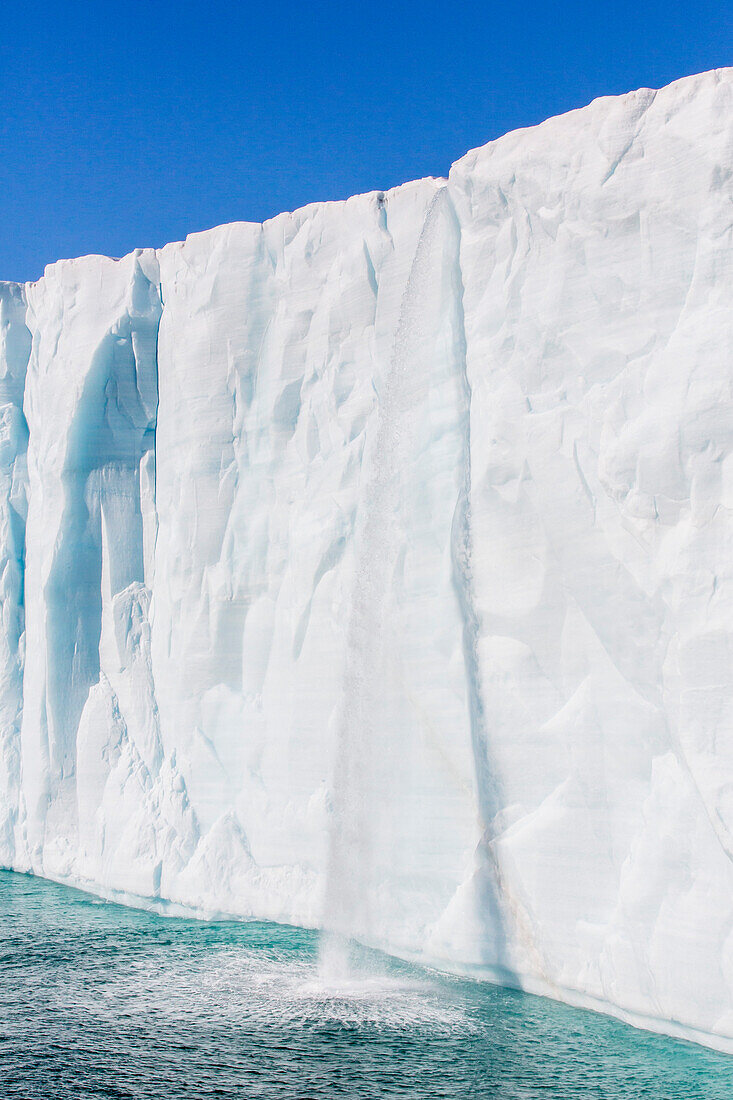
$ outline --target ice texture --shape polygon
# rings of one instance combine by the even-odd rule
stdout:
[[[733,70],[725,69],[609,99],[504,137],[462,158],[448,176],[284,214],[262,225],[234,223],[116,261],[95,256],[52,264],[35,284],[0,286],[0,863],[134,903],[315,925],[424,962],[484,975],[733,1051]]]

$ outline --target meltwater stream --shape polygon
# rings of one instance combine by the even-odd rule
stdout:
[[[380,734],[391,727],[389,709],[384,702],[390,636],[395,630],[389,614],[390,594],[404,538],[398,523],[403,473],[413,459],[415,407],[419,404],[419,373],[413,367],[424,321],[417,306],[420,283],[430,272],[430,250],[439,220],[442,192],[437,191],[428,210],[404,294],[394,346],[378,400],[376,433],[370,448],[355,535],[355,563],[346,639],[341,708],[337,718],[335,767],[332,782],[332,807],[323,922],[328,931],[322,950],[322,970],[345,967],[345,945],[352,934],[368,939],[372,930],[371,899],[374,873],[370,826],[374,816],[372,800],[376,787],[375,764],[380,752]]]
[[[733,1094],[733,1060],[702,1048],[638,1031],[600,1015],[574,1010],[548,1000],[427,971],[366,952],[352,961],[351,978],[324,982],[318,973],[316,933],[264,923],[202,922],[158,916],[101,902],[74,890],[16,874],[0,872],[0,1096],[5,1100],[89,1100],[106,1097],[164,1100],[320,1098],[496,1098],[500,1100],[728,1100]]]

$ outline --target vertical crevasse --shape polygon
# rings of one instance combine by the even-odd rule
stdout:
[[[502,807],[502,799],[496,762],[491,759],[490,717],[486,712],[482,682],[480,653],[481,625],[474,592],[473,534],[471,520],[471,447],[471,390],[466,367],[466,337],[463,298],[464,290],[461,266],[461,230],[458,216],[450,196],[450,188],[446,188],[446,214],[452,246],[448,266],[451,272],[455,307],[455,338],[457,371],[462,393],[464,443],[460,461],[461,482],[451,534],[453,581],[462,617],[463,653],[469,705],[470,732],[474,763],[476,795],[481,834],[476,853],[469,905],[475,922],[477,960],[499,976],[514,978],[510,960],[509,936],[505,927],[508,911],[502,892],[502,876],[494,843],[496,823]]]

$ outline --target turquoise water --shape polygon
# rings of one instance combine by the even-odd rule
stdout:
[[[356,961],[354,978],[324,986],[317,968],[318,939],[314,933],[265,923],[199,922],[157,916],[101,902],[79,892],[25,876],[0,871],[0,1099],[79,1100],[102,1097],[178,1100],[284,1098],[496,1098],[500,1100],[639,1100],[729,1100],[733,1095],[733,1060],[694,1045],[649,1035],[597,1014],[570,1009],[550,1001],[472,981],[440,975],[365,952]]]

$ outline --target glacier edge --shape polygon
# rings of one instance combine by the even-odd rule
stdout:
[[[0,585],[0,863],[139,904],[338,928],[394,953],[477,973],[733,1052],[733,676],[731,660],[733,501],[732,264],[733,70],[722,70],[606,100],[471,151],[442,179],[307,208],[260,225],[238,222],[117,261],[95,256],[51,265],[37,284],[0,284]]]

